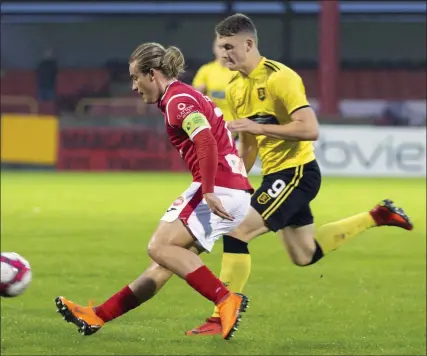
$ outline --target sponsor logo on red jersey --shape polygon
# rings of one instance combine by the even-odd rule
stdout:
[[[184,199],[181,195],[180,197],[176,199],[173,203],[173,206],[177,206],[181,205],[184,201]]]

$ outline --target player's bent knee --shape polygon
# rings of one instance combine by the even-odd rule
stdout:
[[[289,256],[293,264],[300,267],[304,267],[309,265],[312,264],[313,255],[309,253],[306,253],[300,249],[292,249],[288,247],[287,249],[288,253]]]
[[[308,266],[313,264],[313,259],[316,254],[316,243],[313,238],[314,232],[314,226],[311,224],[306,226],[298,227],[287,227],[277,232],[278,235],[284,244],[285,247],[292,262],[297,266],[301,267]]]
[[[162,253],[163,247],[174,243],[175,237],[179,243],[180,232],[179,228],[182,225],[175,222],[171,223],[161,221],[158,227],[152,236],[147,247],[147,253],[153,260],[157,262],[160,255]]]
[[[312,264],[312,257],[300,256],[298,257],[292,257],[292,260],[293,264],[299,267],[304,267],[308,266]]]
[[[147,248],[147,252],[149,257],[154,261],[158,260],[157,259],[157,254],[156,247],[152,245],[149,245]]]
[[[153,261],[157,261],[161,252],[161,247],[162,245],[158,242],[154,236],[153,237],[150,241],[147,247],[147,252],[149,256]]]

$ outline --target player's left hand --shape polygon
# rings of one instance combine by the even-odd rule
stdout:
[[[212,212],[214,214],[224,219],[232,221],[234,220],[234,217],[229,214],[225,209],[220,200],[214,193],[204,193],[204,198],[209,208]]]
[[[261,135],[262,133],[262,129],[263,129],[262,125],[254,122],[246,118],[243,119],[235,120],[228,123],[227,126],[231,132],[245,132],[256,135]]]

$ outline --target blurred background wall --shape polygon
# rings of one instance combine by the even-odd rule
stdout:
[[[153,41],[180,47],[186,57],[187,70],[181,79],[189,84],[200,66],[213,59],[211,51],[215,24],[231,13],[243,12],[253,19],[258,29],[261,53],[271,59],[281,61],[297,71],[303,77],[310,102],[318,114],[321,125],[321,138],[317,145],[318,158],[325,174],[338,175],[425,176],[426,70],[426,3],[422,1],[282,1],[102,2],[72,2],[26,3],[2,2],[1,7],[1,102],[2,124],[2,168],[42,168],[92,170],[179,170],[186,169],[165,136],[162,117],[156,106],[146,106],[130,89],[127,60],[133,49],[143,41]],[[257,166],[253,173],[260,173]]]

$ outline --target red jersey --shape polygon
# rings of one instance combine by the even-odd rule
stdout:
[[[174,81],[167,88],[159,102],[158,105],[164,115],[166,128],[170,141],[174,147],[178,150],[181,156],[186,163],[193,177],[193,182],[201,182],[201,177],[195,145],[192,140],[199,132],[205,129],[210,129],[212,134],[216,141],[218,150],[218,165],[214,185],[227,188],[243,190],[253,190],[248,180],[244,165],[238,154],[231,132],[227,128],[222,113],[209,98],[190,86],[178,81]],[[182,127],[184,119],[192,113],[201,113],[206,117],[208,124],[198,128],[189,135]]]

